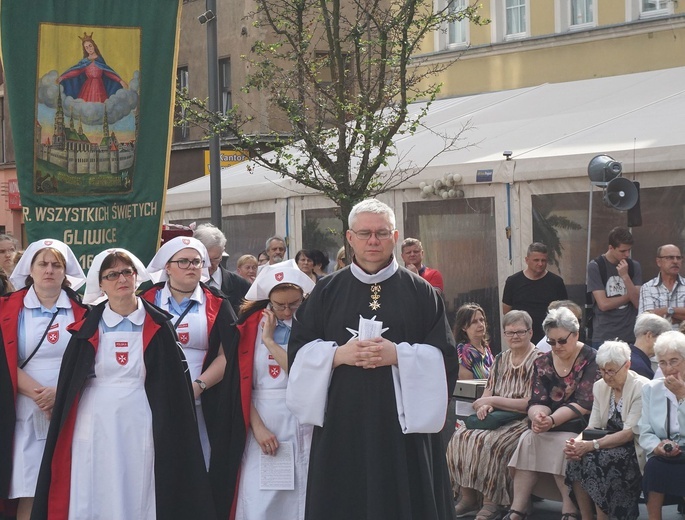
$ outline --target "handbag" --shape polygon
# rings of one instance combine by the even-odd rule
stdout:
[[[478,418],[477,414],[473,414],[467,417],[464,423],[467,429],[494,430],[508,423],[525,418],[527,414],[519,412],[500,410],[493,410],[482,420]],[[501,355],[497,355],[490,375],[493,379],[492,389],[494,388],[498,375]]]
[[[523,413],[503,410],[493,410],[482,420],[478,418],[477,414],[473,414],[467,417],[465,421],[465,425],[467,429],[471,429],[494,430],[504,425],[514,421],[524,419],[527,415]]]
[[[578,416],[554,427],[549,431],[560,432],[566,432],[579,434],[585,430],[588,424],[588,420],[586,416],[582,415],[578,410],[578,409],[571,404],[565,404],[564,406],[568,407],[576,413]]]
[[[588,428],[582,431],[582,440],[589,440],[587,441],[596,440],[602,438],[608,434],[613,432],[606,429],[594,428]]]
[[[582,440],[596,440],[602,438],[606,435],[616,433],[622,430],[623,424],[620,419],[620,415],[616,409],[614,413],[608,420],[605,428],[588,428],[582,431]],[[630,440],[627,444],[633,444]]]

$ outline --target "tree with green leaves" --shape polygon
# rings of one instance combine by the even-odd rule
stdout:
[[[458,59],[431,60],[421,55],[421,45],[437,31],[446,31],[450,23],[466,20],[476,24],[489,23],[479,17],[476,4],[457,11],[450,2],[438,8],[429,0],[256,0],[257,7],[250,17],[257,32],[268,36],[254,42],[251,52],[241,58],[250,71],[242,93],[258,93],[268,100],[270,129],[266,132],[255,132],[255,114],[249,105],[238,102],[225,114],[208,112],[205,102],[180,92],[176,99],[184,115],[177,123],[199,124],[210,134],[230,135],[234,147],[249,149],[254,161],[326,196],[340,208],[343,231],[347,230],[347,217],[354,203],[389,190],[419,173],[441,153],[465,146],[464,127],[453,135],[435,134],[442,144],[438,153],[417,163],[397,154],[394,142],[398,137],[416,132],[440,89],[437,77]]]

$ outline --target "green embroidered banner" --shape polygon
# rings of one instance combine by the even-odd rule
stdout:
[[[71,246],[84,268],[88,268],[94,255],[110,246],[130,249],[146,263],[153,257],[159,243],[164,206],[172,125],[176,48],[182,0],[3,0],[0,4],[1,48],[14,142],[17,171],[27,237],[31,241],[49,237],[60,239]]]

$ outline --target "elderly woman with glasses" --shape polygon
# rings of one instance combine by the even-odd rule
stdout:
[[[643,490],[647,500],[647,508],[650,520],[660,520],[665,495],[685,496],[685,442],[682,437],[685,429],[685,335],[676,331],[669,331],[660,335],[656,341],[654,348],[659,367],[663,374],[663,378],[654,379],[643,386],[642,413],[639,422],[640,437],[638,441],[648,457],[644,470]]]
[[[531,428],[523,434],[509,464],[514,476],[514,497],[505,520],[520,520],[525,519],[531,494],[538,496],[562,500],[562,520],[580,518],[565,483],[566,461],[563,450],[568,439],[581,432],[585,424],[576,424],[577,418],[589,414],[593,404],[592,386],[598,377],[598,370],[595,358],[596,351],[578,340],[579,322],[570,310],[562,307],[549,312],[543,323],[543,329],[552,350],[536,359],[532,380],[532,394],[528,404],[528,416]]]
[[[595,383],[593,389],[594,400],[588,428],[608,430],[605,436],[591,440],[584,440],[580,437],[568,441],[564,451],[569,460],[565,478],[579,507],[583,519],[592,519],[596,511],[597,520],[616,519],[635,520],[639,517],[638,502],[641,491],[642,475],[641,470],[645,462],[644,453],[638,442],[639,435],[638,422],[642,412],[642,387],[650,380],[630,370],[631,351],[626,343],[619,341],[605,341],[598,350],[596,358],[602,378]]]
[[[540,353],[531,342],[532,334],[532,319],[526,311],[512,310],[503,317],[504,334],[510,347],[496,357],[484,394],[472,404],[479,419],[485,418],[495,410],[521,412],[521,416],[492,430],[459,428],[454,433],[448,446],[447,457],[453,488],[461,493],[461,498],[455,509],[459,517],[477,509],[482,496],[482,508],[477,512],[476,520],[494,520],[502,515],[502,507],[511,504],[511,483],[506,466],[521,435],[528,427],[524,417],[531,391],[530,383],[535,359]]]
[[[293,259],[261,268],[245,298],[246,302],[242,305],[239,319],[240,393],[245,424],[249,425],[236,500],[236,520],[256,518],[286,518],[296,520],[303,520],[310,444],[313,426],[300,424],[285,406],[285,395],[288,379],[287,347],[294,315],[306,295],[313,289],[315,284],[309,276],[300,270]],[[260,483],[260,466],[264,464],[263,455],[274,456],[283,454],[283,459],[294,461],[294,488],[263,489]]]
[[[100,517],[123,519],[152,520],[159,518],[214,518],[214,509],[196,424],[192,392],[184,358],[169,320],[172,316],[134,294],[140,282],[149,278],[143,264],[130,252],[115,247],[95,255],[87,276],[84,303],[98,303],[85,318],[69,327],[72,335],[61,363],[55,403],[38,481],[32,519],[37,520],[60,518],[84,520]]]

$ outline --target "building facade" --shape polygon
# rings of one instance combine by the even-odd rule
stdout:
[[[401,237],[414,236],[423,241],[427,264],[445,275],[445,299],[451,313],[464,301],[477,301],[484,306],[496,337],[501,295],[506,277],[522,268],[527,245],[535,240],[547,241],[555,250],[556,264],[551,268],[562,275],[578,303],[584,303],[585,261],[605,251],[607,231],[617,225],[626,225],[626,213],[603,205],[603,191],[590,186],[586,169],[593,156],[605,152],[624,164],[624,177],[639,184],[644,226],[632,229],[637,241],[632,253],[642,263],[645,279],[655,275],[654,251],[661,242],[685,245],[685,142],[671,113],[682,106],[683,93],[678,84],[685,73],[685,4],[661,0],[482,0],[481,14],[492,22],[484,26],[457,22],[427,39],[416,62],[455,61],[442,75],[441,99],[432,106],[429,117],[436,130],[473,120],[475,131],[464,136],[473,146],[437,160],[414,179],[380,197],[396,209]],[[275,232],[287,237],[291,257],[300,247],[317,247],[331,251],[343,243],[335,210],[328,199],[261,171],[238,166],[224,175],[223,223],[232,257],[260,251],[263,239]],[[169,192],[166,218],[173,222],[209,221],[209,204],[200,201],[208,183],[198,180]],[[421,183],[432,185],[458,173],[460,181],[456,197],[443,198],[425,193]],[[430,157],[433,136],[427,130],[399,151]],[[451,8],[462,9],[465,0],[453,0]]]
[[[10,234],[18,239],[21,245],[25,245],[25,238],[17,180],[17,173],[13,145],[12,135],[10,127],[8,102],[5,94],[4,81],[4,76],[0,62],[0,233]]]

